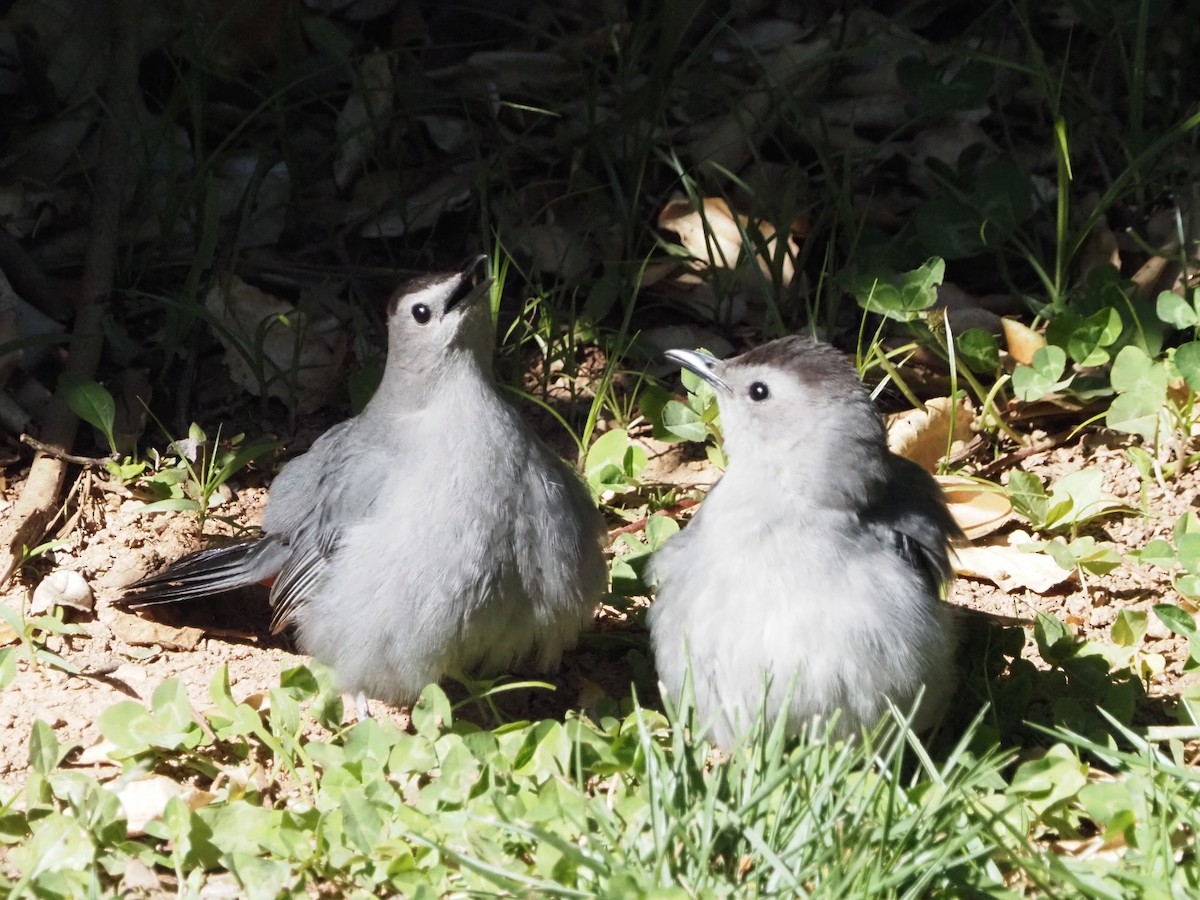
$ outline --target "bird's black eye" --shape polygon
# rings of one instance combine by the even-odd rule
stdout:
[[[768,385],[760,381],[756,381],[751,384],[748,391],[748,395],[750,399],[756,402],[766,400],[770,395],[770,391]]]
[[[425,303],[418,303],[413,305],[411,312],[414,319],[418,324],[424,325],[430,321],[432,314],[430,309]]]

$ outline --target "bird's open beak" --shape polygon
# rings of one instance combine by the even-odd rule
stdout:
[[[468,307],[490,290],[493,279],[487,275],[487,257],[481,254],[470,258],[463,264],[459,284],[454,293],[446,304],[445,311],[448,312],[459,306]]]
[[[716,370],[721,362],[714,357],[699,350],[687,350],[674,349],[665,351],[664,355],[671,360],[690,370],[713,387],[727,392],[731,390],[728,384],[716,374]]]

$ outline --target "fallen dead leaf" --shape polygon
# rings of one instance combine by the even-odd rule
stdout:
[[[1074,573],[1063,569],[1048,555],[1020,548],[1035,543],[1028,534],[1019,530],[1003,535],[998,535],[987,541],[955,549],[955,570],[959,575],[991,581],[1007,593],[1027,588],[1041,595],[1072,578]]]
[[[179,783],[164,775],[148,775],[121,785],[117,790],[116,794],[127,820],[127,833],[130,837],[144,835],[146,826],[151,822],[160,818],[168,802],[178,796],[192,811],[212,803],[213,795]]]
[[[487,78],[492,93],[501,96],[551,83],[560,85],[572,72],[569,62],[559,53],[544,51],[498,50],[472,53],[464,68],[476,76],[482,75]]]
[[[246,283],[234,274],[216,279],[205,298],[205,306],[221,325],[215,332],[226,349],[225,362],[231,378],[250,394],[273,396],[301,412],[311,412],[321,407],[340,387],[344,379],[339,367],[346,351],[346,340],[339,323],[329,319],[315,320],[291,304]]]
[[[993,302],[992,298],[984,298],[974,295],[953,282],[943,282],[937,289],[937,301],[932,309],[940,316],[943,309],[952,332],[959,334],[971,329],[981,329],[998,336],[1003,329],[1002,316],[986,305]]]
[[[580,238],[580,230],[552,223],[518,225],[512,230],[511,237],[514,247],[530,258],[533,268],[539,271],[555,273],[566,279],[578,279],[591,269],[596,260],[586,241]]]
[[[581,677],[577,701],[578,706],[584,709],[590,709],[595,707],[607,694],[602,687],[595,682]]]
[[[691,271],[682,272],[675,266],[676,277],[658,282],[653,289],[654,294],[667,300],[669,304],[685,309],[701,320],[732,325],[745,322],[750,309],[743,291],[714,290],[712,283]]]
[[[170,650],[194,650],[204,637],[204,630],[192,626],[174,627],[126,613],[118,612],[110,625],[115,636],[129,644],[137,646],[146,646],[157,645]]]
[[[269,693],[263,692],[256,692],[248,695],[241,700],[241,703],[245,704],[261,714],[264,714],[270,711],[270,697]]]
[[[1037,350],[1045,346],[1046,342],[1044,335],[1027,326],[1013,318],[1006,317],[1002,319],[1002,324],[1007,350],[1010,356],[1016,363],[1028,365],[1032,363],[1033,357]]]
[[[79,754],[74,760],[74,764],[82,767],[95,766],[120,766],[121,762],[113,758],[112,753],[118,749],[118,745],[106,738],[100,737],[93,743],[81,750]]]
[[[691,324],[675,324],[646,329],[643,333],[643,337],[655,346],[660,352],[670,349],[693,349],[702,348],[718,358],[723,358],[733,352],[733,346],[729,341],[714,330]],[[664,358],[658,371],[662,374],[678,372],[678,365]]]
[[[156,871],[137,857],[131,857],[125,861],[120,884],[122,891],[131,895],[146,896],[153,896],[163,893],[161,881]]]
[[[973,541],[997,531],[1011,519],[1012,505],[1008,497],[999,486],[985,484],[960,476],[938,476],[937,481],[941,485],[948,508],[968,539]]]
[[[292,199],[291,175],[285,160],[266,167],[259,151],[248,151],[228,156],[213,172],[213,185],[222,217],[238,216],[241,220],[238,233],[238,245],[246,248],[273,246],[278,242],[287,225]]]
[[[786,245],[780,271],[782,285],[786,287],[792,283],[794,276],[794,260],[800,249],[789,231],[781,232],[773,223],[763,220],[753,220],[733,212],[726,201],[719,197],[707,197],[702,200],[701,208],[697,209],[688,198],[671,199],[660,212],[657,222],[659,228],[672,232],[695,259],[698,268],[736,268],[743,259],[743,249],[750,249],[763,275],[771,278],[776,254],[780,252],[778,241],[779,234],[786,233]],[[752,243],[750,248],[744,247],[747,239]]]
[[[390,111],[395,101],[395,81],[391,69],[390,54],[378,51],[362,57],[354,69],[359,88],[352,92],[338,115],[337,126],[339,153],[333,165],[335,183],[342,191],[348,186],[374,151],[381,132],[386,129]]]
[[[924,409],[915,409],[887,417],[887,436],[889,449],[932,472],[949,448],[951,439],[962,440],[971,437],[971,427],[976,412],[964,396],[956,405],[948,396],[927,400]]]
[[[379,212],[370,216],[361,227],[360,233],[367,238],[399,237],[433,228],[445,214],[462,209],[468,205],[473,197],[475,172],[470,166],[460,165],[447,168],[446,174],[422,180],[415,174],[413,180],[415,189],[401,191],[389,183],[390,173],[378,178],[361,177],[356,184],[350,218],[357,220],[362,208],[379,209],[381,197],[386,201]]]
[[[1077,263],[1081,279],[1085,279],[1090,273],[1104,267],[1110,267],[1119,271],[1121,267],[1121,255],[1116,235],[1102,218],[1093,228],[1087,241],[1081,250]]]

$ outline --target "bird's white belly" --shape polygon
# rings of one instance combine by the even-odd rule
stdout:
[[[945,661],[949,650],[938,609],[932,616],[925,607],[934,602],[918,575],[885,548],[868,549],[852,562],[837,555],[844,542],[833,540],[818,530],[798,531],[793,527],[757,533],[753,540],[720,550],[695,546],[671,561],[676,568],[660,588],[662,627],[656,641],[687,640],[700,719],[712,721],[716,740],[726,745],[752,722],[767,694],[767,712],[772,718],[786,708],[794,724],[818,716],[827,719],[841,709],[843,732],[854,732],[860,724],[872,724],[886,708],[886,696],[902,707],[910,705],[938,660]],[[666,686],[677,691],[683,676],[663,665]],[[706,560],[703,579],[687,567],[689,559]]]

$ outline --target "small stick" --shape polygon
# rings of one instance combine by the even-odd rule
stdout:
[[[114,457],[90,457],[80,456],[68,453],[59,448],[42,442],[23,432],[20,436],[20,441],[47,456],[70,463],[91,467],[102,467],[111,461]]]
[[[639,532],[644,530],[648,522],[648,517],[644,517],[636,521],[609,531],[608,535],[611,540],[623,534],[630,534]],[[700,501],[690,498],[686,498],[663,512],[674,518],[677,513],[697,505]]]

